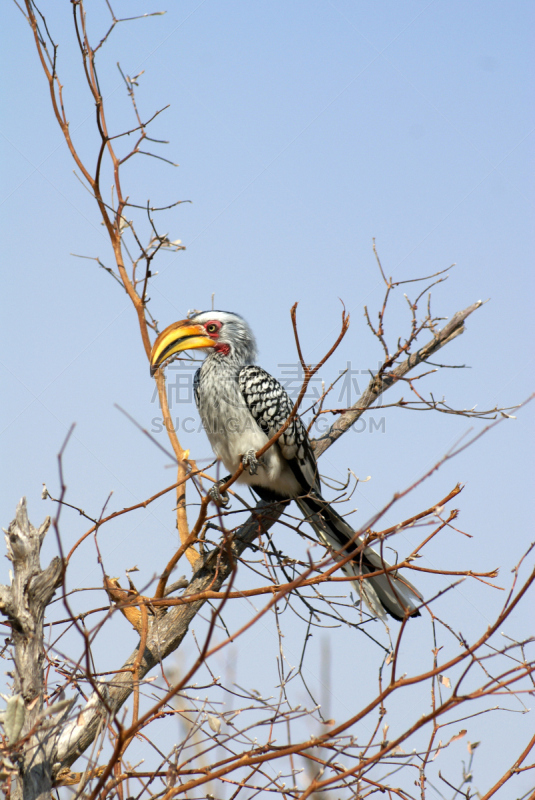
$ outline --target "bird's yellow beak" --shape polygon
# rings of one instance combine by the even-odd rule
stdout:
[[[150,363],[151,377],[169,357],[177,353],[185,350],[212,347],[215,345],[215,341],[208,337],[202,325],[193,323],[189,320],[183,320],[174,323],[167,327],[156,339],[152,349]]]

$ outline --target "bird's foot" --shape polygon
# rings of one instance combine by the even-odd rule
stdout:
[[[242,464],[245,470],[248,470],[250,475],[255,475],[258,471],[258,467],[264,465],[256,458],[256,451],[253,449],[251,449],[242,456]]]
[[[228,478],[219,481],[213,485],[211,489],[209,490],[208,495],[217,507],[221,508],[225,508],[229,505],[230,499],[227,491],[221,491],[220,488],[226,481]]]

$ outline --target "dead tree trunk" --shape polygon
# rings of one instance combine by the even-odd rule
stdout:
[[[17,507],[16,516],[6,533],[7,555],[13,566],[10,586],[0,586],[0,611],[8,617],[12,627],[11,640],[14,650],[13,695],[9,700],[4,719],[4,727],[10,747],[10,763],[18,768],[14,773],[15,784],[11,795],[14,800],[46,800],[51,797],[52,781],[52,768],[57,732],[57,716],[50,717],[50,708],[43,713],[44,695],[43,665],[44,661],[43,628],[44,612],[56,589],[62,583],[63,565],[60,557],[55,557],[45,570],[41,570],[39,555],[42,543],[50,525],[49,516],[37,530],[28,521],[25,497]],[[58,712],[65,711],[64,703],[61,708],[56,707]]]

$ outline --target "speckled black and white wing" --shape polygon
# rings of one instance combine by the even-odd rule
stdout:
[[[201,371],[199,367],[195,373],[193,383],[194,392],[194,396],[197,407],[199,407],[200,397],[199,393],[200,389],[200,373]]]
[[[290,414],[294,405],[285,390],[275,378],[258,366],[248,365],[239,370],[238,384],[249,411],[260,428],[270,438],[278,431]],[[316,462],[305,426],[298,415],[297,415],[277,441],[284,458],[288,461],[294,473],[302,481],[304,491],[310,488],[320,491],[320,484]]]

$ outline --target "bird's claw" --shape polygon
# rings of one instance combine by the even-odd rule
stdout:
[[[225,508],[229,505],[230,499],[227,491],[221,491],[220,487],[225,483],[225,480],[219,481],[212,486],[208,493],[209,497],[214,503],[214,504],[220,508]]]
[[[257,474],[259,466],[262,466],[261,462],[257,459],[256,455],[256,451],[253,449],[251,449],[242,456],[242,464],[245,470],[248,470],[250,475],[254,475]]]

